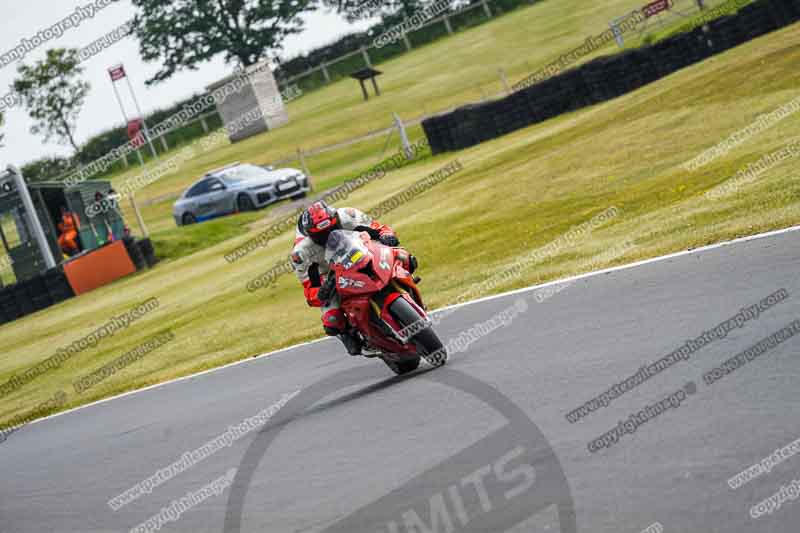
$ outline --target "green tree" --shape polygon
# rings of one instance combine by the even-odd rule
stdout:
[[[410,17],[419,10],[432,3],[432,0],[322,0],[326,7],[332,8],[350,22],[367,19],[375,17],[379,17],[383,20],[406,17]]]
[[[54,138],[60,143],[72,145],[76,154],[80,151],[74,135],[77,120],[90,88],[89,84],[80,78],[84,68],[79,66],[78,49],[48,49],[45,60],[36,62],[33,66],[23,65],[18,66],[19,78],[13,82],[13,88],[20,97],[30,116],[35,122],[30,131],[34,134],[43,133],[46,142]]]
[[[21,167],[22,174],[28,182],[49,181],[53,181],[64,176],[73,167],[70,159],[58,156],[46,156],[39,159],[27,163]]]
[[[135,7],[140,8],[134,19],[135,32],[140,42],[140,54],[145,61],[162,61],[162,68],[150,79],[146,81],[148,85],[168,79],[177,72],[184,69],[195,70],[198,64],[223,54],[226,62],[237,62],[243,66],[253,65],[265,56],[267,52],[281,49],[284,39],[289,35],[299,33],[303,28],[301,13],[315,9],[315,0],[175,0],[168,2],[161,0],[132,0]]]

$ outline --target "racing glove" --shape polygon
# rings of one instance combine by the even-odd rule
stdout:
[[[335,296],[336,292],[336,275],[332,272],[328,274],[328,275],[325,281],[319,289],[317,296],[320,301],[324,304],[326,304]]]
[[[378,241],[387,246],[394,247],[399,246],[399,240],[395,235],[391,234],[380,235]]]

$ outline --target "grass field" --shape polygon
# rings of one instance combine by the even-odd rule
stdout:
[[[710,201],[703,194],[762,156],[800,139],[800,111],[695,172],[687,172],[682,164],[754,120],[799,96],[800,25],[795,25],[724,53],[616,100],[564,116],[457,153],[427,157],[355,192],[342,204],[368,209],[457,158],[464,169],[381,219],[394,226],[404,244],[420,257],[423,293],[433,309],[457,300],[464,291],[505,268],[509,261],[546,244],[608,207],[616,206],[619,217],[523,272],[519,278],[473,295],[481,295],[794,224],[800,222],[800,192],[795,159],[781,163],[732,194]],[[68,407],[212,367],[320,336],[319,311],[306,306],[296,280],[287,274],[272,288],[248,294],[244,285],[288,253],[293,236],[289,232],[231,266],[222,256],[264,227],[267,212],[237,218],[241,234],[50,309],[0,328],[4,348],[0,368],[0,383],[39,362],[143,300],[157,296],[160,307],[120,333],[79,354],[3,399],[0,421],[7,421],[64,389]],[[580,43],[582,36],[602,31],[607,20],[635,4],[615,1],[601,7],[569,0],[540,3],[398,59],[386,67],[385,96],[360,105],[353,87],[342,83],[311,94],[292,119],[306,124],[303,139],[320,145],[361,130],[379,128],[389,108],[410,116],[425,106],[427,110],[476,99],[470,88],[495,65],[503,64],[521,77],[526,59],[533,67]],[[159,333],[171,331],[176,339],[80,395],[71,388],[72,381],[98,368]],[[269,134],[280,147],[264,146],[266,135],[201,157],[191,165],[197,170],[263,149],[263,162],[292,144],[287,127]],[[333,164],[322,178],[331,184],[380,159],[380,146]],[[174,176],[156,184],[153,197],[178,188],[183,176]],[[603,257],[603,253],[629,240],[635,246],[620,257]],[[347,120],[346,99],[351,98],[350,113],[364,111],[363,120]],[[212,223],[198,226],[192,231],[212,231]],[[556,25],[559,12],[569,14]]]

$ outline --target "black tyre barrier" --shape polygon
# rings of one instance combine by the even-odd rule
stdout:
[[[131,258],[135,266],[137,271],[141,271],[147,269],[147,264],[145,259],[141,251],[138,246],[138,244],[134,244],[131,248],[130,253]]]
[[[679,34],[652,45],[609,56],[600,57],[528,87],[523,88],[502,99],[478,104],[468,104],[450,112],[431,117],[421,122],[433,154],[463,149],[569,112],[609,100],[628,93],[695,63],[800,20],[800,0],[759,0],[744,7],[735,15],[719,18],[689,32]]]
[[[144,270],[147,266],[147,264],[139,246],[137,241],[131,237],[125,237],[123,241],[129,256],[133,263],[137,271]]]
[[[48,293],[53,303],[56,304],[75,296],[74,292],[69,284],[63,271],[57,267],[46,272],[44,276],[44,282]]]
[[[19,318],[19,311],[17,308],[17,303],[14,299],[14,295],[9,291],[7,287],[3,287],[0,291],[0,323],[5,324],[6,322],[10,322]]]
[[[54,304],[52,297],[47,293],[30,298],[35,312],[48,308]]]
[[[146,263],[148,267],[152,267],[159,261],[155,254],[154,248],[152,242],[150,238],[146,238],[139,241],[139,247],[141,251]]]
[[[45,309],[53,305],[64,301],[75,296],[74,292],[69,284],[61,266],[49,270],[28,280],[0,289],[0,325],[11,322],[29,314]]]
[[[24,283],[18,283],[10,287],[18,308],[20,311],[20,316],[26,316],[34,312],[35,310],[28,291]]]
[[[70,285],[66,284],[62,287],[54,287],[49,289],[48,293],[54,305],[62,302],[71,298],[75,296],[73,291]]]
[[[726,16],[713,21],[708,24],[708,38],[717,54],[748,41],[747,35],[739,25],[736,17],[730,16]]]
[[[2,317],[3,322],[10,322],[19,318],[23,315],[17,305],[17,304],[10,286],[0,289],[0,317]]]
[[[794,18],[794,7],[791,1],[773,0],[769,0],[770,14],[774,20],[777,27],[783,27],[790,24],[797,19]]]
[[[33,308],[34,312],[39,311],[53,305],[53,300],[49,294],[42,275],[27,280],[23,284],[28,294],[29,300]]]
[[[44,279],[44,277],[40,275],[35,277],[28,280],[23,283],[25,286],[31,299],[48,295],[47,294],[47,288]]]

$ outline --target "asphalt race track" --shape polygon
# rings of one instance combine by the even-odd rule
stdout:
[[[530,290],[460,307],[437,326],[441,337],[448,340],[506,310],[507,323],[473,342],[443,368],[396,379],[382,363],[347,356],[335,339],[313,343],[68,413],[23,428],[0,445],[0,533],[130,531],[175,501],[236,469],[225,487],[159,526],[162,531],[211,532],[365,532],[524,531],[602,533],[678,532],[695,533],[796,533],[800,528],[800,500],[787,488],[778,506],[750,509],[800,478],[800,453],[734,490],[727,480],[800,437],[800,336],[789,338],[709,385],[703,374],[800,318],[800,231],[791,231],[580,279],[547,298]],[[782,288],[789,295],[708,344],[572,424],[566,414],[693,339]],[[297,391],[263,429],[246,434],[115,511],[106,502],[224,432]],[[616,427],[630,415],[669,397],[677,404],[620,436],[607,448],[589,452],[588,443]]]

